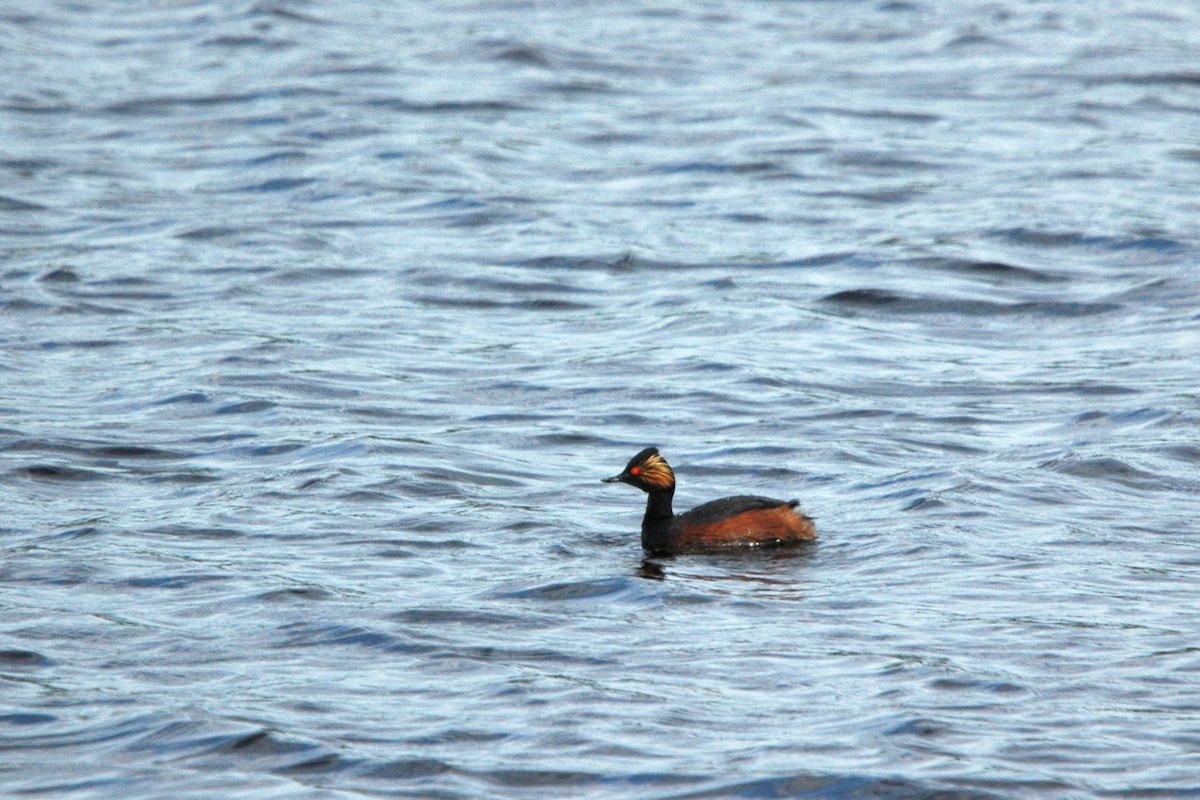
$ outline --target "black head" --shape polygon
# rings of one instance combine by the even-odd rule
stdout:
[[[648,447],[637,454],[629,462],[622,473],[602,480],[605,482],[623,482],[648,492],[673,490],[675,486],[675,476],[669,465],[659,454],[658,448]]]

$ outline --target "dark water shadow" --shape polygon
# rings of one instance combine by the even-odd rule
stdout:
[[[814,541],[784,546],[744,548],[717,552],[669,556],[648,556],[643,558],[634,571],[635,577],[660,581],[673,577],[707,580],[728,580],[764,584],[791,584],[795,576],[795,569],[816,556],[819,542]]]

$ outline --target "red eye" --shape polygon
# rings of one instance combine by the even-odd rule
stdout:
[[[641,470],[639,467],[634,467],[630,468],[630,474],[634,476],[636,476],[640,474]]]

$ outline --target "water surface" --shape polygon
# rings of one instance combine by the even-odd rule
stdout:
[[[1200,13],[1181,4],[830,2],[661,4],[405,3],[217,3],[200,0],[144,8],[44,1],[0,15],[0,391],[0,786],[8,796],[107,797],[1110,798],[1200,794],[1197,613],[1199,291]],[[789,552],[646,560],[637,542],[642,495],[598,481],[654,443],[679,475],[678,509],[736,492],[800,498],[823,534],[817,545]]]

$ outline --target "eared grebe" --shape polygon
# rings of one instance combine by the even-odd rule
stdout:
[[[620,474],[607,478],[603,482],[625,482],[648,493],[647,507],[642,523],[642,547],[653,554],[673,554],[721,550],[733,547],[789,545],[817,539],[812,519],[797,511],[798,500],[784,501],[755,496],[732,496],[709,502],[677,516],[671,510],[676,476],[656,448],[649,447],[635,455]]]

